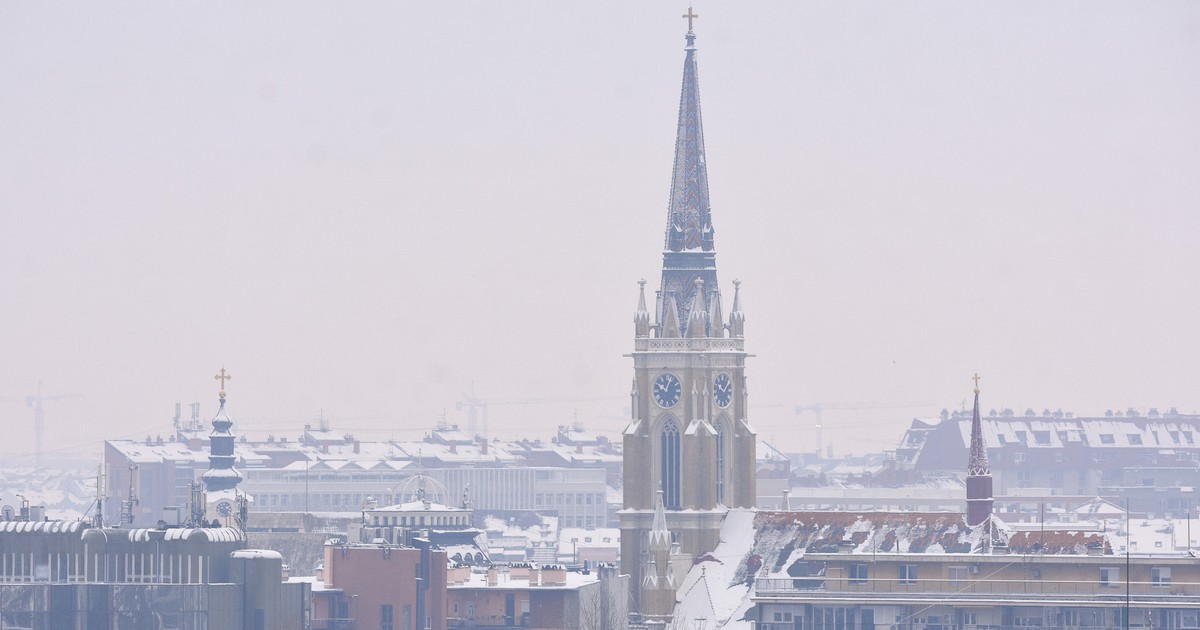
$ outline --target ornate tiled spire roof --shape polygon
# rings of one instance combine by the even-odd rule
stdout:
[[[990,475],[990,466],[983,441],[980,412],[978,374],[975,378],[976,384],[974,390],[974,407],[972,420],[970,444],[970,454],[968,470],[968,476],[981,476]]]
[[[701,312],[707,313],[717,289],[714,242],[700,105],[695,40],[691,19],[697,16],[689,12],[689,29],[686,35],[685,56],[671,188],[667,217],[662,284],[659,296],[658,322],[667,322],[668,296],[674,296],[681,329],[678,336],[691,337],[720,336],[720,331],[711,330],[707,316],[701,321],[691,321],[697,287],[701,298]]]
[[[701,115],[696,58],[695,33],[689,28],[686,38],[685,58],[670,202],[668,212],[665,249],[675,252],[693,250],[713,251],[713,232],[710,213],[709,195]]]

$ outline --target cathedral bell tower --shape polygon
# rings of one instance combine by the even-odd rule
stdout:
[[[656,526],[655,511],[660,510],[680,556],[690,561],[718,546],[720,525],[728,508],[755,506],[755,434],[748,421],[743,314],[741,308],[740,283],[735,280],[732,307],[726,318],[718,283],[698,87],[695,36],[690,24],[696,16],[689,8],[682,90],[660,284],[650,311],[642,280],[634,322],[634,374],[631,396],[632,418],[624,433],[624,509],[620,511],[622,571],[631,574],[633,585],[644,585],[635,595],[635,608],[648,618],[669,616],[673,598],[644,592],[651,573],[664,570],[654,553],[662,544],[661,524]]]

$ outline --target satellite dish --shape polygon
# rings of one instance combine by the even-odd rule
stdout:
[[[0,511],[0,520],[5,521],[14,521],[15,511],[13,507],[6,504]]]

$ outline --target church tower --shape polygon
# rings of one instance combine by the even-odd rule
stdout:
[[[968,471],[966,480],[967,500],[967,525],[974,526],[981,524],[992,515],[994,502],[992,480],[989,461],[983,439],[979,397],[980,391],[978,373],[974,378],[974,406],[971,429]]]
[[[726,318],[718,282],[699,96],[693,14],[689,8],[682,87],[671,190],[667,216],[661,281],[650,311],[642,280],[634,322],[634,375],[631,395],[632,418],[624,433],[624,508],[620,513],[622,571],[630,573],[632,585],[643,585],[635,595],[635,608],[647,616],[670,615],[670,609],[660,610],[670,598],[644,590],[651,572],[661,572],[662,539],[655,522],[656,508],[663,510],[666,527],[681,556],[689,561],[717,547],[721,522],[728,508],[755,506],[755,435],[747,420],[744,326],[739,283],[735,280],[732,307]],[[664,590],[660,580],[655,591]]]
[[[212,421],[212,431],[210,435],[210,444],[209,467],[201,476],[205,489],[206,516],[202,520],[215,516],[217,522],[226,526],[244,526],[249,498],[239,491],[237,487],[242,479],[241,474],[234,467],[236,459],[235,450],[236,439],[231,430],[233,423],[226,410],[226,393],[224,389],[225,381],[232,379],[222,366],[220,373],[213,378],[221,382],[219,394],[219,409]]]
[[[206,488],[210,493],[234,489],[241,480],[241,474],[234,468],[235,460],[235,437],[230,430],[233,423],[225,410],[226,394],[223,381],[231,379],[222,366],[220,374],[213,378],[221,381],[221,388],[219,392],[219,409],[212,421],[212,431],[210,435],[210,445],[209,468],[203,473],[202,478]]]

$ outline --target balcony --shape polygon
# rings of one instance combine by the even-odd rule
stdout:
[[[352,618],[330,618],[328,619],[313,619],[311,622],[311,630],[356,630],[356,621]]]
[[[744,352],[744,338],[635,338],[635,351],[639,352],[652,351],[705,351],[728,352]]]
[[[1058,581],[1033,578],[1022,580],[973,579],[959,580],[918,578],[911,584],[902,583],[894,578],[880,578],[851,581],[841,577],[813,577],[798,578],[759,578],[755,580],[756,599],[826,601],[888,602],[941,601],[953,598],[957,605],[1010,605],[1015,601],[1057,606],[1086,605],[1096,606],[1125,605],[1126,584],[1123,580],[1102,585],[1098,581]],[[1200,583],[1174,582],[1168,585],[1145,582],[1129,582],[1130,604],[1137,606],[1183,606],[1194,602],[1200,591]]]
[[[450,617],[447,621],[447,628],[460,628],[466,630],[498,630],[518,628],[529,628],[529,613],[523,613],[519,619],[510,619],[502,617],[478,618],[464,618]]]

